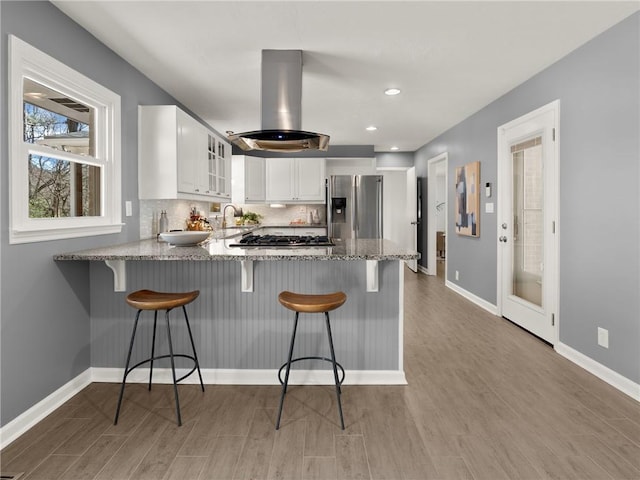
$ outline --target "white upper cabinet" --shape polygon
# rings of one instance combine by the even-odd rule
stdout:
[[[140,199],[191,199],[195,200],[212,199],[228,200],[231,196],[231,146],[197,121],[175,106],[139,106],[139,141],[138,178]]]
[[[297,189],[294,185],[296,178],[294,168],[295,158],[265,158],[266,166],[266,200],[271,201],[278,202],[295,201]]]
[[[231,198],[231,187],[232,169],[231,162],[232,158],[231,153],[231,146],[227,142],[222,140],[211,132],[207,133],[207,167],[206,171],[207,177],[207,188],[210,195],[222,198],[227,200]]]
[[[266,158],[266,202],[294,203],[325,203],[325,158]]]
[[[235,203],[265,203],[265,159],[263,158],[240,155],[233,155],[232,160],[233,179],[232,200]]]
[[[326,162],[324,158],[302,158],[296,160],[297,168],[296,172],[297,196],[297,200],[307,202],[325,202],[325,178],[326,180],[325,168]]]
[[[205,128],[186,114],[180,110],[176,110],[177,130],[177,146],[176,157],[178,180],[177,191],[187,193],[203,193],[207,191],[207,171],[206,152],[207,132]]]

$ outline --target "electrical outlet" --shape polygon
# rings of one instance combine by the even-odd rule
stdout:
[[[605,348],[609,348],[609,345],[608,330],[600,327],[597,328],[598,340],[598,345],[599,345]]]
[[[455,280],[459,280],[459,272],[457,269],[455,272]]]
[[[132,216],[132,202],[130,201],[126,201],[125,204],[125,216],[129,217]]]

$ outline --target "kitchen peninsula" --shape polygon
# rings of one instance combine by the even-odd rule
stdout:
[[[124,340],[130,334],[134,312],[126,304],[123,292],[146,288],[163,291],[201,290],[200,297],[188,308],[205,383],[277,384],[276,372],[285,359],[292,319],[290,314],[277,301],[278,292],[285,290],[307,293],[324,293],[340,290],[348,295],[347,303],[332,314],[336,354],[347,371],[346,384],[404,384],[402,335],[403,325],[403,290],[404,260],[417,258],[418,254],[383,239],[339,240],[331,247],[263,248],[242,248],[229,246],[237,243],[237,238],[218,238],[214,236],[201,246],[177,247],[151,239],[127,244],[56,255],[55,261],[90,261],[91,362],[94,381],[119,381],[127,346]],[[301,353],[322,351],[326,347],[323,322],[302,322],[296,348]],[[332,372],[312,363],[292,373],[292,382],[333,383]],[[150,327],[142,333],[148,338],[135,353],[142,359],[149,344]],[[178,341],[184,341],[186,332],[180,331],[176,323]],[[303,370],[317,367],[324,370]]]

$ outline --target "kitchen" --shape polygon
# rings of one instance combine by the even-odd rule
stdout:
[[[572,171],[581,172],[576,181],[603,185],[606,189],[590,207],[597,218],[592,220],[589,236],[583,240],[583,204],[576,205],[569,195],[563,198],[565,215],[562,233],[566,243],[563,270],[566,280],[561,289],[567,296],[560,305],[563,318],[561,339],[591,359],[638,384],[636,350],[627,346],[600,350],[591,339],[591,318],[597,314],[602,318],[615,317],[609,328],[618,341],[634,341],[637,329],[633,315],[637,310],[637,277],[624,269],[634,261],[619,261],[620,257],[637,259],[637,237],[633,228],[614,254],[616,261],[592,258],[612,232],[620,228],[611,214],[622,205],[637,205],[637,171],[625,163],[638,156],[631,142],[618,143],[618,165],[625,184],[617,175],[604,178],[600,170],[593,167],[611,146],[599,138],[628,138],[637,122],[633,113],[616,102],[610,107],[592,105],[604,85],[618,91],[624,78],[637,82],[637,74],[616,64],[616,80],[608,77],[586,91],[574,87],[593,75],[588,68],[573,75],[566,75],[575,61],[581,66],[600,59],[598,47],[625,53],[625,38],[631,23],[637,36],[636,16],[567,61],[558,63],[554,69],[564,73],[563,80],[553,76],[553,71],[517,90],[494,109],[511,100],[521,106],[496,113],[489,110],[476,117],[492,126],[495,138],[495,127],[526,109],[543,103],[547,98],[568,97],[563,109],[569,126],[577,123],[585,132],[577,137],[589,147],[577,146],[574,135],[563,139],[564,180],[572,184]],[[130,219],[122,214],[127,223],[121,234],[67,240],[35,244],[8,245],[7,162],[2,162],[2,237],[2,421],[5,425],[83,373],[91,363],[88,278],[91,267],[84,262],[65,262],[63,267],[52,262],[53,255],[140,239],[138,212]],[[24,6],[2,1],[3,68],[6,73],[7,32],[14,34],[79,70],[90,71],[92,76],[121,94],[127,113],[123,117],[123,201],[137,198],[137,166],[130,161],[137,155],[136,131],[138,104],[157,105],[176,103],[174,98],[127,65],[49,3],[28,2]],[[477,254],[468,274],[490,279],[462,285],[491,303],[495,294],[485,294],[485,288],[494,288],[495,254],[495,239],[492,233],[492,217],[488,215],[482,220],[487,222],[481,238],[473,243],[472,249],[487,244]],[[586,108],[612,113],[601,117],[616,118],[623,112],[625,118],[610,125],[597,124],[605,136],[580,122],[578,111]],[[602,311],[601,291],[610,293],[616,278],[621,279],[631,293],[616,293],[615,316]],[[423,148],[413,148],[420,177],[424,175],[427,159],[438,153],[436,143]],[[583,266],[596,261],[603,280],[594,280],[597,289],[584,283]],[[451,263],[462,248],[451,233],[446,257]],[[65,33],[57,47],[48,41],[49,28]],[[350,158],[372,158],[373,152],[353,147]],[[495,147],[480,149],[485,160],[495,155]],[[440,142],[451,145],[451,138],[465,133],[454,130]],[[578,157],[593,166],[586,171],[579,168]],[[7,158],[6,131],[3,127],[3,157]],[[551,77],[553,93],[542,95]],[[76,45],[86,45],[90,52],[79,52]],[[625,218],[637,218],[637,212],[629,211]],[[36,30],[33,22],[47,18]],[[3,106],[6,102],[6,88],[3,88]],[[16,270],[21,272],[20,279],[14,279]],[[463,124],[461,130],[477,124]],[[468,160],[458,157],[457,164]],[[584,311],[580,306],[587,299]]]

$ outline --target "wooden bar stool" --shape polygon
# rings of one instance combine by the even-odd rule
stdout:
[[[126,379],[129,373],[138,367],[146,363],[150,363],[149,382],[148,388],[151,389],[153,368],[154,361],[163,358],[171,358],[171,363],[176,409],[178,425],[182,425],[177,384],[189,376],[197,370],[202,390],[204,393],[204,387],[194,342],[185,306],[195,300],[199,295],[199,291],[194,291],[183,293],[166,293],[147,290],[140,290],[131,293],[126,297],[126,302],[137,310],[123,377],[114,423],[117,424],[124,392]],[[154,318],[151,357],[141,361],[129,368],[137,328],[140,315],[143,310],[154,310]],[[169,312],[176,307],[182,307],[192,349],[193,354],[174,354],[173,349],[169,317]],[[158,310],[165,310],[165,314],[169,349],[169,354],[155,356],[155,344]],[[175,357],[187,358],[194,362],[193,368],[185,375],[177,379],[175,367]]]
[[[332,363],[341,428],[345,430],[341,402],[341,385],[344,381],[345,373],[344,368],[336,361],[328,312],[336,309],[345,303],[347,297],[345,293],[339,292],[324,294],[302,294],[284,291],[279,294],[278,300],[285,307],[295,312],[294,323],[287,362],[279,369],[278,376],[282,389],[276,426],[276,430],[279,429],[285,394],[287,390],[291,364],[298,361],[311,359],[327,361]],[[319,356],[300,357],[292,359],[299,317],[299,313],[324,313],[331,358]],[[284,382],[282,379],[281,372],[286,368]],[[342,373],[342,379],[338,375],[338,367]]]

